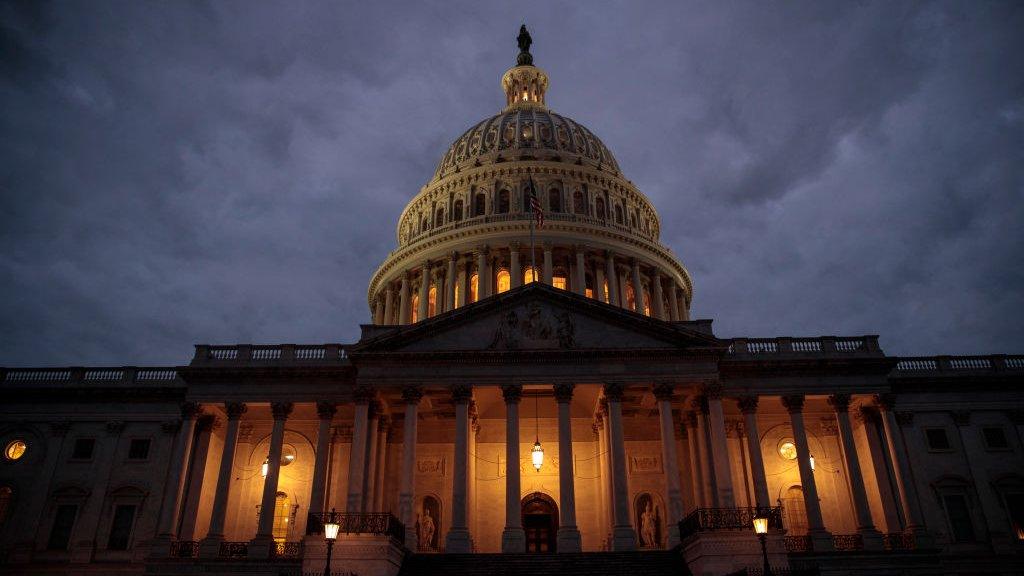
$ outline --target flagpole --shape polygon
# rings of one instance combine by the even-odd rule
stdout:
[[[535,196],[535,189],[531,176],[529,180],[531,198],[530,207],[530,233],[531,255],[531,267],[532,271],[531,276],[531,282],[536,281],[537,271],[535,259],[534,230],[534,221],[536,217],[534,213],[534,203],[531,196]]]

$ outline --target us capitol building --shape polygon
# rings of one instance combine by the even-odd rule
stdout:
[[[1024,574],[1024,356],[886,356],[874,335],[719,338],[708,320],[690,319],[694,282],[679,258],[659,241],[662,223],[653,204],[624,174],[612,153],[591,130],[546,106],[549,77],[533,61],[524,27],[517,64],[500,77],[506,106],[459,135],[397,220],[397,245],[369,280],[369,319],[356,343],[198,346],[187,365],[0,369],[0,574],[323,574],[326,565],[333,575],[572,573],[761,574],[767,565],[775,574]],[[755,534],[755,517],[768,531]]]

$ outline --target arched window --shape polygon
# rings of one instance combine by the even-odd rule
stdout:
[[[506,189],[504,189],[499,192],[498,199],[498,208],[497,213],[504,214],[510,212],[510,192]]]
[[[615,222],[620,225],[623,224],[623,211],[621,205],[617,204],[615,207]]]
[[[291,513],[290,501],[286,493],[277,491],[275,503],[273,529],[273,536],[275,541],[282,542],[286,541],[290,533]]]
[[[419,299],[418,289],[412,296],[411,300],[410,313],[410,323],[416,323],[419,319],[418,317]]]
[[[538,275],[535,270],[532,266],[527,266],[524,272],[524,284],[532,282],[538,281],[539,279]]]
[[[475,197],[474,202],[474,216],[484,216],[486,209],[486,199],[485,194],[481,193],[477,193]]]
[[[605,203],[603,198],[597,198],[596,203],[596,214],[597,218],[602,219],[602,220],[606,218]]]
[[[594,285],[594,280],[592,276],[587,273],[585,280],[585,293],[586,297],[591,298],[595,298]]]
[[[552,279],[552,283],[553,287],[565,290],[567,289],[567,277],[563,271],[559,271],[554,275]]]
[[[454,298],[453,307],[458,307],[462,290],[461,286],[461,282],[456,282],[454,289]]]
[[[803,535],[807,533],[808,527],[803,491],[801,486],[795,485],[788,489],[783,500],[783,509],[785,514],[786,526],[788,533],[795,535]]]
[[[528,186],[523,189],[522,197],[523,201],[522,208],[523,212],[527,213],[531,212],[531,199],[530,190]]]
[[[630,224],[632,229],[636,229],[637,227],[637,221],[636,216],[635,214],[631,214],[630,220]]]
[[[423,216],[420,223],[420,231],[421,233],[427,231],[429,228],[429,224],[428,220],[426,216]]]
[[[442,226],[444,223],[444,212],[443,208],[438,208],[437,212],[436,210],[434,225],[437,226]]]
[[[651,299],[649,291],[647,288],[644,288],[643,293],[643,305],[644,315],[650,317],[651,315]]]
[[[497,273],[496,280],[497,288],[497,292],[500,293],[510,290],[510,274],[507,269],[502,269]]]
[[[630,310],[635,310],[635,291],[631,281],[625,284],[626,308]]]
[[[573,209],[574,213],[579,214],[583,214],[586,212],[586,208],[584,200],[584,194],[579,190],[575,190],[573,197]]]
[[[463,202],[461,199],[455,201],[453,211],[453,217],[454,221],[461,221],[463,216]]]
[[[559,190],[555,188],[549,189],[549,211],[553,213],[561,212],[561,194]]]
[[[437,288],[435,285],[431,285],[428,292],[428,307],[427,316],[431,317],[437,314]]]
[[[470,277],[469,294],[469,302],[476,302],[478,298],[478,286],[479,276],[475,271]]]
[[[609,288],[607,280],[605,280],[603,284],[602,291],[602,295],[601,300],[606,303],[610,303]]]

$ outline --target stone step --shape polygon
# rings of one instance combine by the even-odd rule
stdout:
[[[455,574],[462,576],[515,576],[527,574],[531,576],[587,576],[591,575],[614,576],[690,576],[690,572],[680,554],[675,551],[636,551],[632,552],[598,552],[542,554],[412,554],[405,557],[399,576],[419,576]]]

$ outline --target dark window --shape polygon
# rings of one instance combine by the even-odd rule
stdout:
[[[444,213],[443,209],[437,209],[435,217],[435,226],[440,226],[444,224]]]
[[[463,214],[463,204],[462,200],[456,200],[454,207],[454,221],[461,221]]]
[[[943,496],[943,499],[952,531],[952,535],[955,542],[971,542],[975,541],[974,530],[966,497],[961,494],[951,494]]]
[[[135,505],[118,505],[115,509],[114,516],[112,522],[107,548],[113,550],[127,550],[128,548],[132,528],[135,514]]]
[[[615,220],[617,224],[623,224],[623,213],[621,205],[615,205]]]
[[[597,218],[602,219],[602,220],[606,218],[605,207],[605,201],[601,198],[596,199],[596,214]]]
[[[498,198],[498,206],[497,213],[504,214],[510,212],[510,192],[507,190],[500,190]]]
[[[549,211],[553,213],[561,212],[561,195],[559,190],[552,188],[554,189],[549,190]]]
[[[577,214],[584,214],[586,210],[585,211],[585,206],[584,197],[581,191],[574,191],[573,200],[573,211]]]
[[[933,428],[925,431],[929,447],[932,450],[950,450],[951,448],[949,440],[945,430],[940,428]]]
[[[485,214],[486,201],[485,196],[483,193],[475,195],[474,206],[474,216],[481,216]]]
[[[75,441],[73,449],[72,456],[73,459],[79,459],[86,460],[92,458],[95,445],[95,440],[91,438],[80,438]]]
[[[982,429],[983,436],[986,446],[990,449],[1007,449],[1009,446],[1004,429],[1000,427],[986,427]]]
[[[67,549],[77,513],[77,505],[71,504],[58,505],[55,515],[47,546],[47,550],[65,550]]]
[[[1018,541],[1024,541],[1024,493],[1013,493],[1005,496],[1009,516],[1014,530],[1014,534]]]
[[[135,460],[147,460],[150,447],[150,439],[132,439],[130,443],[128,458]]]

